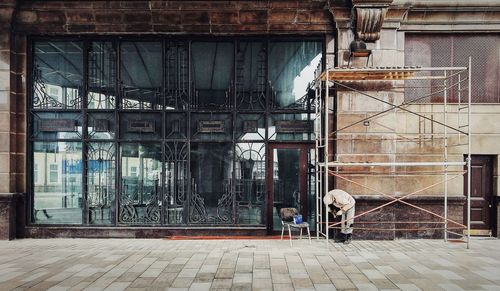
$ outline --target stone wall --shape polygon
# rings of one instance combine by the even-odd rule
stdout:
[[[331,32],[333,29],[331,17],[328,11],[324,9],[326,2],[313,0],[303,1],[278,0],[280,1],[26,1],[19,7],[19,16],[16,20],[16,31],[21,33],[42,34],[142,34],[147,33],[154,34],[158,33],[179,34],[233,34],[237,33],[250,34],[284,34],[297,33],[306,34]]]
[[[11,21],[15,16],[16,0],[7,0],[0,3],[0,231],[0,239],[12,239],[16,237],[17,218],[23,215],[24,211],[18,212],[18,202],[23,200],[22,194],[25,190],[25,177],[24,173],[25,155],[25,101],[23,71],[17,68],[24,68],[25,52],[22,41],[11,33]],[[18,49],[22,50],[21,54],[17,53]]]

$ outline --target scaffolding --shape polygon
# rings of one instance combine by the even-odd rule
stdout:
[[[329,183],[330,177],[365,190],[386,197],[389,201],[352,217],[355,219],[395,203],[402,203],[438,219],[431,221],[362,221],[368,225],[373,224],[416,225],[416,228],[384,228],[368,227],[360,228],[355,225],[354,230],[373,231],[402,231],[443,230],[445,242],[450,234],[465,240],[468,249],[470,245],[471,162],[471,57],[467,67],[406,67],[330,68],[327,61],[326,70],[317,71],[315,85],[315,142],[316,220],[317,238],[325,237],[328,246],[330,229],[340,229],[341,222],[329,221],[328,207],[323,204],[322,198],[330,190]],[[435,155],[430,155],[428,161],[424,154],[419,161],[398,161],[398,147],[394,146],[393,160],[381,161],[375,159],[359,161],[360,153],[345,154],[337,151],[330,153],[337,142],[379,142],[383,141],[420,144],[432,141],[434,147],[432,151],[436,153],[434,143],[438,141],[439,161]],[[382,108],[374,113],[346,124],[339,128],[331,128],[331,117],[339,119],[334,115],[338,97],[343,92],[356,93],[349,98],[368,98],[378,104],[382,104]],[[420,175],[439,175],[439,181],[415,190],[406,189],[407,194],[387,193],[367,184],[358,182],[350,176],[367,177],[388,176],[395,177],[411,176],[416,177]],[[415,116],[418,120],[418,132],[398,131],[394,130],[389,137],[379,134],[366,133],[362,134],[345,134],[345,131],[356,126],[369,126],[372,121],[391,113],[397,122],[398,116]],[[464,177],[465,173],[467,181],[466,187],[467,221],[465,225],[448,217],[448,182],[459,177]],[[405,201],[409,197],[428,191],[438,186],[443,188],[443,214],[439,214]],[[439,113],[439,118],[422,112],[419,108],[427,105],[436,106],[436,100],[442,109]],[[401,98],[397,101],[387,100],[376,95],[380,92],[392,92]],[[440,224],[442,227],[422,228],[418,224]],[[421,130],[422,124],[428,124],[432,129],[430,133]],[[451,148],[455,151],[455,160],[449,160]],[[425,94],[414,96],[416,92]],[[352,159],[357,155],[358,159]]]

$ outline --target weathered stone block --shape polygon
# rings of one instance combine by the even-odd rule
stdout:
[[[68,22],[73,23],[87,23],[95,21],[93,13],[85,11],[79,10],[66,10],[66,18]]]
[[[37,11],[38,17],[39,22],[44,24],[63,24],[66,22],[66,18],[64,12],[60,11]]]
[[[152,16],[150,12],[139,12],[135,11],[137,12],[128,12],[124,13],[124,19],[125,23],[129,24],[132,23],[137,23],[137,25],[143,25],[146,23],[151,23],[151,20]]]
[[[297,12],[296,10],[270,10],[268,19],[269,23],[274,23],[289,24],[294,23],[296,22]]]
[[[241,10],[239,14],[240,19],[240,23],[245,24],[263,24],[267,23],[268,12],[264,10]]]
[[[10,153],[7,153],[3,152],[5,153],[0,153],[0,173],[9,173],[10,169]]]
[[[210,18],[208,12],[200,11],[191,11],[189,12],[183,12],[182,15],[182,24],[185,25],[196,25],[209,24],[210,20]]]
[[[210,22],[213,24],[238,24],[239,22],[239,16],[237,12],[211,12],[210,15]]]
[[[37,13],[34,11],[20,11],[18,14],[18,21],[24,22],[27,23],[33,23],[37,21],[38,19]]]
[[[16,235],[16,198],[14,194],[0,194],[0,240],[7,240],[14,239]]]
[[[117,11],[96,11],[95,13],[95,17],[96,23],[100,25],[105,24],[114,24],[118,25],[123,23],[124,13]],[[154,17],[155,13],[153,13]]]
[[[140,23],[142,24],[135,24],[125,25],[125,31],[130,32],[138,32],[136,33],[145,32],[152,32],[153,30],[153,28],[151,24],[146,24]]]
[[[65,26],[67,32],[78,33],[85,33],[94,32],[96,27],[94,24],[70,24]]]

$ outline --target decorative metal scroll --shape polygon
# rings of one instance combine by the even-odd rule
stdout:
[[[245,71],[245,58],[246,50],[248,49],[252,50],[252,45],[248,44],[244,50],[238,50],[237,54],[236,83],[236,99],[238,109],[255,110],[261,110],[265,109],[266,91],[267,82],[266,81],[266,52],[264,45],[257,54],[257,68],[256,79],[251,80],[251,89],[245,88],[245,81],[254,76],[246,76]],[[255,68],[249,68],[250,72]],[[252,56],[252,52],[250,51],[250,55]],[[253,63],[250,60],[250,65]]]
[[[174,142],[165,144],[165,173],[166,177],[165,182],[165,188],[164,205],[166,205],[167,211],[165,219],[165,222],[171,224],[180,224],[183,220],[184,207],[186,207],[188,173],[187,144],[180,142]]]
[[[225,182],[224,188],[225,190],[223,195],[219,200],[218,198],[217,213],[217,217],[216,221],[220,223],[234,223],[233,214],[233,205],[234,197],[232,194],[230,184],[230,183]]]
[[[166,72],[165,105],[165,109],[172,109],[183,110],[187,109],[188,104],[189,90],[189,55],[188,44],[185,42],[167,42],[166,46]]]
[[[44,81],[42,76],[42,72],[38,65],[35,65],[33,71],[33,109],[80,109],[82,99],[80,95],[81,93],[81,84],[74,88],[65,87],[54,85],[54,90],[56,90],[60,93],[59,96],[53,96],[48,93],[48,85]]]
[[[197,193],[196,188],[197,187],[193,187],[194,190],[191,196],[190,206],[189,221],[192,223],[204,223],[208,221],[208,215],[206,210],[205,207],[204,199]]]

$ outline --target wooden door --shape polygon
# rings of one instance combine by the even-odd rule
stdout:
[[[471,174],[471,223],[471,229],[478,230],[492,230],[492,224],[493,205],[492,200],[493,196],[492,193],[493,187],[492,183],[493,179],[493,156],[477,155],[472,155]],[[466,225],[467,219],[467,204],[464,205],[464,222]],[[467,180],[465,177],[464,184],[465,186],[464,193],[467,194]]]

